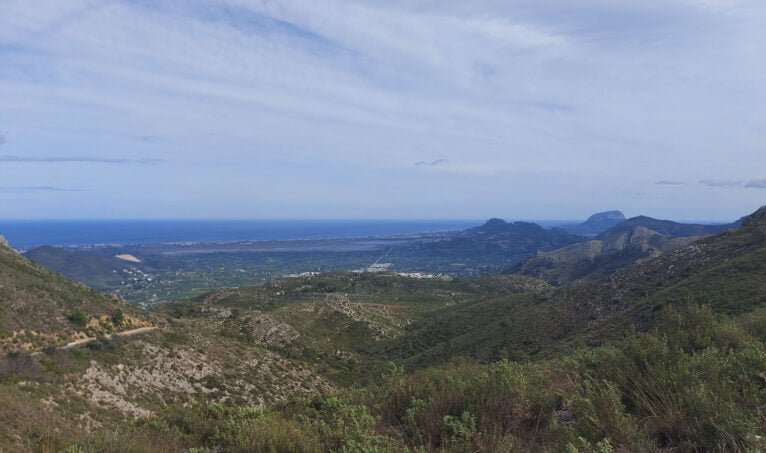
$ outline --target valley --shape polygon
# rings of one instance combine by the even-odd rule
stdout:
[[[661,232],[637,235],[635,221],[552,251],[539,250],[506,271],[477,276],[443,274],[436,278],[416,278],[389,270],[366,272],[331,270],[265,278],[257,284],[218,289],[142,309],[48,271],[4,245],[0,250],[0,393],[5,404],[0,419],[7,427],[0,448],[57,451],[75,444],[86,451],[173,451],[202,447],[231,451],[404,450],[527,449],[595,451],[624,447],[690,449],[725,445],[734,449],[761,446],[758,433],[766,421],[751,412],[766,401],[766,387],[758,380],[766,365],[761,351],[765,321],[766,209],[761,209],[735,226],[718,227],[723,233],[675,238]],[[539,228],[491,221],[482,228],[407,242],[365,240],[349,253],[350,243],[335,244],[344,251],[327,252],[328,244],[311,242],[304,258],[331,253],[349,254],[369,266],[387,251],[385,261],[411,257],[414,250],[428,250],[419,259],[443,254],[452,258],[487,243],[488,250],[471,256],[502,254],[504,261],[527,252],[528,232],[545,248],[575,239],[564,232],[540,233]],[[641,370],[641,351],[653,350],[652,363],[670,361],[684,367],[672,379],[691,389],[715,390],[726,401],[707,397],[696,402],[720,417],[705,423],[692,412],[672,421],[665,402],[658,406],[645,398],[690,398],[683,386],[664,389],[667,365]],[[124,266],[154,265],[153,253],[172,252],[171,259],[214,256],[243,245],[184,244],[90,251],[87,257],[105,260],[120,253],[136,257]],[[598,271],[578,283],[510,273],[552,253],[558,263],[593,264]],[[725,362],[747,371],[730,384],[695,372],[693,367],[723,367]],[[246,244],[264,251],[231,252],[227,257],[270,254],[287,244]],[[565,251],[576,247],[594,248],[593,241],[606,243],[593,255]],[[661,429],[645,422],[646,410],[658,414]],[[607,273],[596,255],[620,262]],[[625,257],[624,250],[638,244],[647,254]],[[487,395],[505,402],[495,408]],[[301,256],[293,250],[277,257]]]
[[[369,0],[0,0],[0,453],[766,453],[766,0],[373,1]]]

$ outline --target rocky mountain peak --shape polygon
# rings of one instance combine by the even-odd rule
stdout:
[[[610,211],[600,212],[592,215],[587,219],[585,223],[610,222],[620,222],[626,220],[626,218],[622,212],[618,210],[612,210]]]
[[[498,226],[507,224],[508,223],[504,220],[499,218],[492,218],[488,220],[487,220],[483,226],[487,227],[494,226]]]

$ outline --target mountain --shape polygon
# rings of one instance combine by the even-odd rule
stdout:
[[[99,427],[110,429],[127,425],[134,419],[201,402],[266,407],[300,396],[315,397],[359,381],[374,370],[366,351],[377,343],[398,336],[408,324],[437,308],[495,295],[547,290],[546,284],[526,276],[496,276],[472,281],[408,278],[389,273],[333,273],[296,278],[276,279],[263,286],[215,291],[195,299],[166,304],[148,312],[64,278],[32,262],[3,243],[0,247],[0,422],[5,427],[0,437],[0,451],[59,451]],[[162,442],[135,451],[167,451]],[[55,425],[56,436],[43,435]],[[41,250],[57,257],[58,250]]]
[[[546,451],[742,451],[764,447],[760,434],[766,426],[757,409],[766,399],[761,378],[765,334],[766,207],[745,219],[740,229],[715,235],[625,268],[606,278],[555,289],[531,277],[502,275],[466,280],[450,278],[410,278],[391,273],[334,273],[277,279],[261,286],[220,290],[193,299],[162,305],[152,312],[127,312],[128,306],[44,270],[5,246],[0,252],[0,324],[14,347],[0,351],[0,450],[139,451]],[[76,331],[83,318],[99,337],[77,347],[63,348],[64,338],[39,342],[33,348],[15,340],[47,326],[53,332]],[[535,227],[493,221],[465,235],[478,236],[529,235]],[[136,335],[117,335],[118,309],[153,328]],[[624,240],[641,243],[647,232]],[[68,317],[75,307],[83,314]]]
[[[235,307],[210,307],[195,301],[195,308],[187,308],[183,302],[165,307],[160,311],[148,312],[72,281],[39,266],[12,249],[3,240],[0,246],[0,425],[0,451],[58,451],[97,428],[113,428],[164,410],[170,405],[189,405],[201,400],[213,402],[235,401],[250,405],[271,405],[297,395],[316,395],[333,390],[336,386],[317,370],[317,358],[310,349],[308,358],[295,358],[280,345],[290,342],[293,333],[302,331],[265,313],[265,307],[254,304],[247,312]],[[310,318],[326,328],[317,332],[333,332],[342,339],[360,330],[343,305],[328,302],[291,320],[295,325]],[[271,286],[258,290],[261,299],[286,301],[278,296],[285,289]],[[372,337],[373,328],[362,332],[363,337]],[[321,342],[308,336],[305,341]],[[345,366],[347,358],[337,360]]]
[[[440,272],[470,276],[481,275],[497,272],[541,251],[553,250],[585,239],[558,228],[547,229],[535,223],[523,222],[510,223],[498,218],[487,220],[483,225],[447,235],[436,240],[417,240],[395,250],[389,256],[397,266],[408,266],[416,269],[420,268],[433,272]]]
[[[243,402],[171,406],[144,423],[121,425],[78,442],[77,449],[89,451],[113,451],[128,443],[134,451],[384,451],[759,451],[765,449],[763,351],[766,346],[766,280],[766,207],[746,219],[739,230],[723,232],[625,268],[608,278],[552,290],[540,284],[534,292],[503,292],[500,282],[438,279],[418,281],[387,274],[335,274],[275,281],[265,287],[216,292],[173,308],[190,312],[178,319],[216,319],[205,333],[211,337],[224,330],[229,338],[257,337],[256,341],[274,341],[270,349],[317,361],[321,367],[362,371],[375,375],[361,386],[263,409]],[[269,325],[265,332],[280,331],[273,325],[290,322],[295,332],[288,336],[271,336],[247,326]],[[265,315],[274,321],[253,320]]]
[[[766,207],[743,219],[741,228],[702,239],[684,247],[621,269],[605,279],[586,282],[543,293],[517,295],[484,300],[443,309],[432,314],[427,320],[412,324],[405,335],[386,346],[385,354],[417,367],[439,363],[448,356],[465,355],[486,361],[503,358],[526,359],[540,355],[548,355],[561,348],[575,345],[600,343],[629,329],[646,329],[652,325],[652,317],[664,306],[673,303],[709,305],[715,312],[738,315],[766,305],[766,281],[762,277],[766,271]],[[694,228],[686,231],[700,231]]]
[[[638,216],[624,221],[602,234],[616,234],[633,229],[640,226],[670,237],[682,237],[701,236],[721,233],[738,228],[744,220],[744,218],[732,223],[726,224],[714,224],[710,225],[702,224],[690,224],[682,223],[666,220],[660,220],[645,216]]]
[[[593,236],[611,228],[626,220],[624,215],[621,211],[615,210],[592,214],[585,222],[578,224],[562,225],[561,228],[571,233],[583,236]]]
[[[501,219],[494,218],[487,221],[483,225],[462,231],[445,240],[420,244],[420,250],[436,255],[460,256],[478,254],[485,256],[499,255],[511,259],[533,253],[539,250],[550,250],[582,240],[579,236],[570,234],[560,228],[546,229],[536,223],[522,222],[508,223]]]
[[[548,252],[541,252],[512,267],[510,272],[543,279],[555,285],[560,285],[586,279],[594,279],[606,277],[620,269],[666,252],[686,246],[704,236],[735,229],[741,224],[742,220],[729,224],[716,225],[684,224],[666,220],[659,220],[644,216],[640,216],[626,220],[599,234],[594,239]]]
[[[561,285],[587,279],[596,279],[606,277],[623,268],[668,251],[674,250],[688,245],[700,238],[695,236],[674,238],[661,234],[642,226],[637,226],[630,230],[622,229],[604,234],[597,238],[549,252],[541,252],[511,268],[510,273],[530,276],[542,279],[556,285]]]
[[[107,257],[60,247],[42,246],[24,252],[25,257],[46,268],[59,273],[69,279],[86,284],[92,288],[100,290],[106,290],[119,287],[124,280],[131,278],[130,273],[135,273],[138,269],[137,265],[112,257]]]

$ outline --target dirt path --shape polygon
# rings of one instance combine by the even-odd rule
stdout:
[[[151,327],[143,327],[135,329],[119,332],[104,336],[107,339],[111,339],[121,337],[127,337],[155,330],[158,328],[153,326]],[[99,338],[93,337],[88,337],[71,342],[60,348],[64,350],[72,349],[89,343],[94,341]]]

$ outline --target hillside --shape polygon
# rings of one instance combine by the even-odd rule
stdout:
[[[611,451],[607,446],[638,450],[739,450],[763,446],[752,434],[764,428],[752,409],[766,402],[766,395],[756,374],[762,371],[763,311],[766,287],[766,207],[747,218],[739,230],[715,235],[624,269],[605,279],[556,289],[535,278],[502,274],[471,280],[448,278],[415,279],[391,273],[332,273],[274,280],[261,286],[214,291],[194,299],[167,304],[146,316],[137,311],[135,317],[159,328],[129,337],[101,335],[96,341],[70,349],[44,348],[44,354],[7,353],[0,360],[0,422],[8,428],[0,438],[0,449],[58,451],[76,442],[87,451],[183,451],[193,447],[224,451],[414,451],[565,451]],[[12,295],[35,296],[38,311],[67,312],[58,298],[70,291],[75,299],[93,298],[79,309],[96,317],[98,306],[129,310],[125,305],[41,269],[6,247],[2,250],[3,314],[26,305],[11,305]],[[16,323],[33,325],[37,319],[20,316]],[[65,321],[57,320],[51,327],[66,332]],[[698,371],[716,368],[728,378]],[[670,413],[677,406],[684,415]]]
[[[762,277],[766,269],[766,207],[744,219],[742,228],[697,241],[688,246],[623,269],[606,279],[561,288],[552,292],[495,298],[443,309],[422,322],[413,324],[405,335],[386,346],[385,354],[402,359],[413,367],[439,363],[452,355],[467,355],[486,362],[502,358],[523,359],[538,356],[549,356],[557,350],[579,344],[598,344],[621,335],[623,331],[648,328],[652,323],[652,314],[667,304],[706,304],[719,313],[741,314],[765,305],[766,281]]]
[[[632,229],[616,228],[601,234],[598,239],[594,239],[548,252],[541,252],[527,259],[510,269],[512,273],[531,276],[545,280],[555,285],[561,285],[587,279],[597,279],[606,277],[623,268],[672,250],[686,246],[700,238],[698,237],[671,237],[641,226],[637,226]]]
[[[288,280],[242,292],[249,302],[240,307],[231,291],[211,294],[195,302],[164,306],[162,311],[147,313],[117,299],[72,282],[29,261],[4,243],[0,244],[0,422],[5,428],[0,435],[0,451],[36,450],[57,451],[93,429],[115,427],[130,420],[160,412],[170,405],[182,405],[201,400],[269,406],[300,395],[317,395],[336,389],[331,379],[355,370],[353,348],[395,333],[410,318],[382,305],[349,303],[329,286],[349,281],[331,276],[311,287],[311,279]],[[445,292],[434,287],[436,304],[462,297],[460,292]],[[333,335],[338,339],[331,344],[324,341],[324,335]],[[290,297],[283,297],[288,286],[295,288]],[[389,294],[385,284],[376,293]],[[230,301],[222,306],[214,302]]]
[[[436,308],[463,303],[490,295],[546,290],[546,284],[527,277],[497,276],[470,282],[446,279],[413,279],[390,274],[329,273],[318,276],[279,279],[263,286],[215,291],[190,301],[167,304],[148,314],[43,269],[4,245],[0,253],[0,296],[4,347],[0,352],[0,422],[7,428],[0,437],[0,449],[57,451],[93,429],[118,427],[137,417],[144,417],[202,400],[211,403],[234,403],[267,407],[301,396],[320,396],[366,378],[383,364],[371,361],[368,352],[373,345],[401,334],[406,326]],[[81,338],[78,346],[62,347]]]
[[[766,389],[763,384],[766,313],[764,306],[766,259],[766,207],[749,217],[738,231],[722,233],[627,268],[607,279],[553,290],[540,286],[533,292],[502,293],[496,279],[486,282],[441,281],[417,282],[384,275],[336,275],[276,282],[268,288],[213,293],[199,300],[201,313],[233,304],[237,310],[258,310],[276,317],[292,303],[274,300],[275,295],[300,302],[283,322],[301,312],[310,313],[305,326],[296,329],[290,342],[318,329],[313,320],[325,310],[310,308],[312,298],[325,293],[325,301],[316,304],[333,304],[334,294],[350,292],[338,307],[371,327],[377,316],[362,315],[362,301],[379,296],[401,302],[405,313],[424,302],[431,307],[410,318],[412,322],[356,350],[354,356],[379,374],[366,385],[266,409],[245,404],[201,404],[190,407],[173,407],[147,422],[123,425],[117,431],[94,435],[80,441],[78,446],[96,451],[118,449],[128,439],[135,451],[177,451],[191,448],[222,451],[514,451],[566,451],[599,452],[630,451],[761,451],[764,447]],[[382,358],[395,363],[380,369],[374,364]],[[419,369],[406,374],[401,365]],[[349,339],[364,342],[361,335]]]
[[[632,230],[636,227],[643,227],[664,235],[671,237],[685,237],[702,236],[720,233],[738,228],[746,218],[744,218],[728,224],[695,224],[681,223],[668,220],[662,220],[644,216],[638,216],[625,220],[609,230],[602,233],[599,238],[605,235],[613,235]]]
[[[509,272],[541,278],[557,286],[582,280],[604,278],[623,268],[650,258],[656,257],[663,253],[684,247],[704,236],[719,233],[737,228],[742,220],[729,224],[721,225],[686,224],[640,216],[623,221],[590,240],[548,252],[540,252],[511,268]]]
[[[56,271],[68,279],[84,283],[92,288],[100,290],[106,290],[120,287],[123,282],[131,277],[131,273],[138,272],[137,266],[113,257],[106,257],[88,253],[84,253],[60,247],[44,246],[26,251],[23,256],[44,267]]]
[[[104,295],[82,285],[74,283],[27,260],[2,241],[0,245],[0,355],[12,351],[39,351],[48,346],[60,346],[78,339],[151,325],[150,320],[137,310],[112,297]]]

